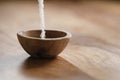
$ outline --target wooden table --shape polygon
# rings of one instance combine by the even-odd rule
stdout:
[[[60,2],[62,1],[56,2],[52,1],[54,2],[47,1],[45,5],[46,25],[47,29],[55,29],[66,30],[72,33],[73,35],[72,39],[67,47],[56,59],[52,60],[44,60],[32,58],[23,50],[18,42],[16,35],[16,33],[22,30],[35,29],[40,29],[39,24],[39,16],[37,2],[33,1],[1,1],[0,4],[0,80],[55,80],[120,80],[120,25],[120,4],[117,2],[69,2],[71,1],[65,2]]]

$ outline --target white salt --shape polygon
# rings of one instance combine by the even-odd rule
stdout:
[[[45,39],[45,24],[44,11],[44,0],[38,0],[39,4],[39,9],[40,21],[40,26],[42,31],[40,35],[41,38],[44,39]]]

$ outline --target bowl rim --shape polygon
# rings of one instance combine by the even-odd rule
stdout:
[[[40,30],[26,30],[18,32],[17,35],[25,38],[37,40],[59,40],[69,38],[73,37],[72,36],[72,34],[64,30],[60,30],[52,29],[48,29],[44,31],[56,31],[66,33],[66,35],[62,37],[52,38],[45,38],[45,39],[33,37],[27,36],[22,34],[25,32],[32,31],[42,31]]]

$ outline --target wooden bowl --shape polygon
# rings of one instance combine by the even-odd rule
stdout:
[[[29,54],[34,57],[48,58],[52,58],[55,57],[64,50],[69,41],[70,37],[71,39],[71,34],[65,31],[51,30],[46,30],[46,37],[47,38],[43,39],[40,38],[41,30],[31,30],[27,31],[22,31],[17,33],[17,36],[20,43],[24,50]]]

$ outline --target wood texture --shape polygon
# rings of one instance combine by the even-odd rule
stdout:
[[[46,37],[44,38],[46,39],[42,39],[40,38],[41,30],[31,30],[27,31],[22,31],[17,33],[17,36],[20,43],[24,50],[33,57],[46,58],[54,58],[63,51],[66,47],[71,37],[71,34],[64,31],[54,30],[45,30]]]
[[[56,29],[65,30],[71,32],[73,35],[72,39],[66,49],[59,55],[57,59],[51,60],[42,60],[30,58],[26,53],[21,47],[18,42],[17,38],[16,33],[22,30],[35,29],[40,29],[39,24],[39,18],[38,7],[37,2],[31,1],[3,1],[1,2],[0,3],[0,80],[29,80],[33,79],[38,80],[120,80],[120,34],[120,7],[119,2],[64,2],[51,2],[46,1],[45,8],[46,21],[46,25],[47,29]]]

